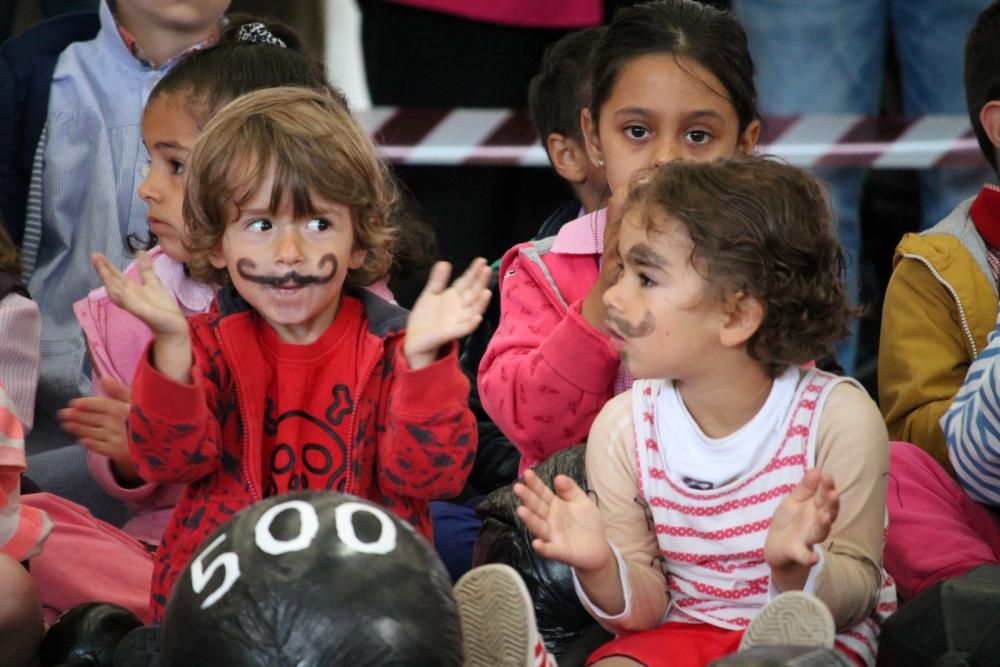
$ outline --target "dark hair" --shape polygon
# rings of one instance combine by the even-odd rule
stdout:
[[[582,143],[583,137],[580,122],[580,111],[589,106],[590,96],[592,56],[597,44],[606,31],[604,25],[569,33],[546,49],[539,72],[530,81],[528,95],[529,112],[543,145],[550,134],[559,133]]]
[[[800,365],[828,354],[833,343],[847,335],[852,308],[848,304],[843,280],[844,260],[823,188],[815,178],[803,170],[765,157],[742,157],[710,162],[674,161],[657,169],[637,173],[628,206],[642,206],[644,224],[654,232],[663,224],[662,213],[683,225],[693,241],[691,261],[718,298],[739,292],[761,301],[766,309],[762,323],[747,343],[747,352],[774,377],[789,366]]]
[[[666,54],[695,61],[712,73],[723,85],[726,91],[716,91],[726,96],[736,110],[740,134],[755,120],[760,119],[753,76],[754,68],[744,28],[732,14],[692,0],[658,0],[622,9],[614,16],[596,50],[593,61],[590,112],[596,126],[601,107],[610,96],[623,68],[629,61],[647,55]]]
[[[283,86],[299,86],[321,91],[338,98],[346,107],[346,99],[329,83],[323,63],[305,51],[301,39],[292,29],[281,23],[244,15],[230,16],[229,23],[214,46],[195,53],[180,62],[157,83],[150,95],[150,101],[161,95],[181,93],[188,96],[188,109],[199,128],[203,128],[221,107],[245,93],[264,88]],[[285,47],[254,41],[240,40],[240,34],[243,27],[260,22],[268,32],[285,43]]]
[[[966,40],[964,62],[964,83],[969,117],[982,153],[995,172],[998,171],[996,148],[986,133],[980,120],[980,113],[984,105],[991,101],[1000,101],[1000,2],[995,1],[979,14]]]
[[[214,45],[186,57],[168,72],[151,91],[147,106],[160,96],[179,95],[184,97],[184,106],[199,128],[203,128],[221,107],[243,94],[254,90],[285,85],[305,87],[324,91],[347,104],[342,94],[329,83],[323,64],[305,51],[302,41],[293,29],[281,23],[244,14],[233,14]],[[244,27],[258,22],[276,38],[284,42],[285,47],[240,39],[240,31]],[[159,241],[151,232],[146,240],[133,233],[126,240],[129,250],[152,249]]]

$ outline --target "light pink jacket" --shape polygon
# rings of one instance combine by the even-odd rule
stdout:
[[[556,237],[520,244],[506,253],[500,266],[501,321],[480,364],[478,385],[483,408],[522,454],[522,470],[573,444],[585,442],[593,420],[616,389],[622,390],[632,383],[630,377],[616,385],[621,360],[609,346],[607,336],[590,325],[581,315],[581,303],[597,280],[603,251],[604,211],[567,223]]]
[[[112,377],[130,386],[136,369],[152,335],[150,329],[138,319],[111,303],[104,288],[98,288],[74,305],[74,311],[86,336],[94,371],[94,393],[102,396],[103,390],[98,377]],[[109,458],[91,451],[88,455],[88,466],[97,483],[108,493],[127,502],[135,515],[124,527],[125,531],[144,542],[158,544],[164,528],[183,489],[183,485],[148,483],[132,488],[122,486],[114,475]],[[162,283],[174,296],[184,315],[188,316],[207,311],[215,293],[211,287],[195,282],[185,275],[183,265],[171,259],[157,246],[150,251],[154,271]],[[136,283],[140,282],[137,265],[133,262],[124,272],[126,277]]]

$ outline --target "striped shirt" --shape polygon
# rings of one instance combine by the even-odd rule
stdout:
[[[51,529],[51,524],[43,511],[20,504],[20,475],[26,468],[23,428],[4,389],[0,384],[0,552],[21,562],[37,554]]]
[[[849,380],[811,369],[800,380],[784,426],[767,446],[770,452],[757,467],[717,489],[699,490],[687,486],[675,479],[665,458],[656,420],[673,416],[657,412],[657,399],[662,391],[677,391],[670,382],[642,380],[633,385],[633,417],[636,427],[635,452],[639,473],[640,494],[650,509],[667,574],[667,583],[672,602],[667,621],[704,623],[736,630],[745,628],[772,595],[769,567],[764,559],[764,542],[775,510],[800,481],[807,470],[816,466],[816,423],[826,397],[836,384]],[[837,639],[870,665],[874,665],[879,629],[876,618],[870,618],[839,634]],[[895,601],[894,587],[883,586],[884,599]],[[883,583],[892,581],[883,572]]]
[[[996,327],[988,338],[988,344],[972,362],[962,385],[948,410],[941,419],[941,426],[946,438],[949,456],[961,485],[972,498],[979,502],[991,505],[1000,505],[1000,380],[1000,315]]]
[[[874,655],[872,616],[881,619],[896,608],[894,585],[880,566],[885,532],[885,501],[888,460],[886,427],[876,406],[858,385],[814,370],[800,370],[800,377],[778,429],[769,429],[764,455],[733,480],[716,489],[697,491],[682,483],[663,456],[666,437],[675,437],[676,415],[657,413],[659,393],[674,387],[666,382],[637,381],[631,392],[612,399],[595,421],[587,446],[588,485],[603,514],[607,533],[618,562],[626,608],[609,613],[593,605],[581,587],[577,589],[584,606],[609,630],[618,634],[651,629],[666,621],[702,622],[736,630],[745,626],[774,593],[762,550],[774,509],[788,493],[783,488],[797,484],[808,467],[820,467],[834,478],[841,495],[840,513],[824,543],[815,546],[822,560],[806,584],[830,608],[838,627],[856,635],[843,642],[863,655]]]
[[[16,293],[10,293],[0,301],[0,359],[2,363],[0,382],[6,389],[7,398],[26,433],[32,429],[39,370],[39,349],[41,322],[37,306],[30,300]]]

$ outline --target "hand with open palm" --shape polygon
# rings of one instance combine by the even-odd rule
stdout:
[[[451,265],[446,262],[438,262],[433,266],[424,289],[416,301],[408,318],[403,350],[410,368],[418,369],[433,363],[439,356],[441,347],[452,341],[469,334],[476,329],[489,302],[491,294],[487,286],[490,278],[490,269],[484,258],[476,258],[464,273],[448,287],[448,282],[451,272]]]
[[[187,322],[173,296],[160,282],[154,271],[152,263],[147,252],[139,251],[136,256],[136,263],[141,279],[141,285],[126,278],[103,254],[97,253],[92,257],[92,261],[112,303],[133,315],[142,321],[156,334],[164,334],[168,335],[187,334]]]
[[[813,468],[806,473],[800,482],[776,509],[772,518],[764,548],[764,557],[771,569],[776,586],[782,591],[801,587],[807,578],[809,569],[818,562],[819,557],[813,549],[813,545],[821,543],[829,537],[832,525],[839,513],[839,495],[831,476]]]
[[[154,365],[164,374],[179,382],[189,383],[192,358],[188,324],[172,294],[163,286],[156,275],[149,254],[141,251],[136,254],[136,263],[141,280],[138,284],[130,280],[99,252],[92,255],[92,261],[112,303],[136,317],[148,326],[154,334],[153,349]]]
[[[529,470],[524,473],[523,482],[515,483],[513,490],[523,505],[517,508],[517,513],[534,537],[532,545],[536,552],[543,557],[560,561],[582,572],[598,571],[607,566],[613,555],[607,539],[603,518],[599,509],[585,492],[567,475],[559,475],[554,480],[555,493],[546,486],[533,471]]]
[[[70,401],[67,407],[57,413],[63,430],[76,437],[82,446],[109,459],[119,480],[130,485],[139,484],[141,480],[130,458],[128,447],[127,421],[131,405],[130,388],[112,377],[101,377],[100,380],[106,395],[76,398]]]

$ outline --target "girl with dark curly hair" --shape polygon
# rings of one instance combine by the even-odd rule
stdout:
[[[611,344],[636,380],[630,391],[613,398],[596,418],[587,443],[587,474],[593,500],[565,475],[555,478],[555,495],[530,470],[514,489],[524,505],[517,512],[534,535],[535,551],[573,566],[578,596],[593,616],[619,637],[592,655],[590,665],[658,665],[666,654],[673,666],[702,665],[739,648],[767,643],[834,648],[858,664],[874,664],[880,620],[895,607],[895,590],[881,565],[886,502],[887,436],[878,408],[856,381],[822,372],[808,364],[844,334],[850,313],[841,279],[843,259],[821,186],[803,170],[759,157],[715,162],[677,161],[634,177],[617,240],[619,279],[603,295]]]

